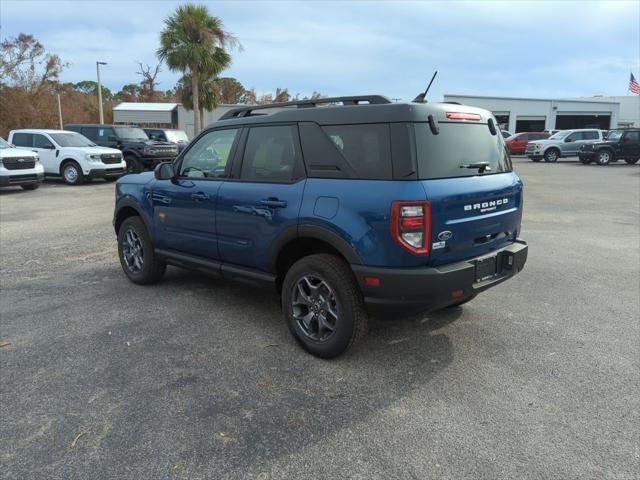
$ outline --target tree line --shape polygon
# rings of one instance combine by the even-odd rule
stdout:
[[[157,53],[159,63],[152,66],[138,62],[138,80],[124,85],[116,93],[103,85],[101,89],[106,123],[113,122],[113,107],[122,102],[170,102],[181,103],[188,109],[194,111],[194,124],[196,133],[201,129],[204,111],[213,109],[220,104],[267,104],[309,98],[291,94],[287,88],[277,88],[275,92],[257,94],[254,88],[247,89],[237,78],[219,76],[232,62],[231,52],[243,50],[239,40],[225,30],[221,19],[210,14],[206,6],[187,4],[178,7],[174,13],[165,20]],[[20,128],[59,128],[58,103],[59,97],[65,123],[98,123],[97,81],[85,80],[75,83],[60,81],[60,75],[70,66],[57,55],[47,51],[34,35],[21,33],[17,36],[4,39],[0,44],[0,136],[5,138],[10,130]],[[183,74],[175,86],[167,90],[161,90],[158,79],[164,65]],[[322,94],[314,91],[310,98],[320,98]]]

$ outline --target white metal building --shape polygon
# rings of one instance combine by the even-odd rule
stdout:
[[[498,97],[444,94],[444,101],[456,102],[490,110],[495,116],[502,128],[511,132],[534,131],[577,128],[597,128],[606,129],[633,126],[640,126],[640,97],[636,96],[610,97],[595,97],[568,99],[542,99],[511,97]]]
[[[178,110],[179,104],[175,103],[145,103],[123,102],[113,108],[113,115],[114,123],[139,124],[145,126],[153,126],[171,128],[178,128]]]

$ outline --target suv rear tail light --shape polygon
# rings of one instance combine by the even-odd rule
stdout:
[[[400,246],[411,253],[418,255],[425,255],[429,253],[431,244],[431,207],[429,202],[425,201],[395,201],[392,203],[390,225],[392,237]]]
[[[480,121],[482,117],[478,114],[471,113],[451,112],[446,112],[446,118],[449,120],[463,120]]]

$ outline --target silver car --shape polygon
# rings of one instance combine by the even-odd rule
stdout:
[[[596,129],[575,129],[571,130],[563,130],[556,133],[547,139],[534,141],[528,143],[525,153],[527,157],[536,162],[543,159],[547,162],[555,162],[560,158],[565,157],[576,156],[582,145],[597,142],[603,140],[603,131]]]

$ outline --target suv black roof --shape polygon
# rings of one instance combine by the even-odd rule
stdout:
[[[233,109],[227,112],[217,121],[211,124],[207,128],[214,128],[219,126],[264,123],[293,122],[312,122],[322,125],[401,122],[426,122],[429,115],[433,115],[434,119],[438,121],[451,121],[446,118],[446,112],[474,113],[480,115],[482,122],[487,122],[491,114],[486,110],[453,103],[393,103],[388,98],[378,95],[339,97],[270,104],[266,105],[250,105]],[[268,109],[277,110],[269,112],[261,112]],[[334,105],[339,102],[343,105]]]

